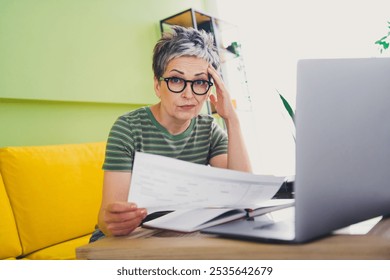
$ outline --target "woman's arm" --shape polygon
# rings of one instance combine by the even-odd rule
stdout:
[[[100,230],[107,236],[113,236],[126,235],[130,233],[139,226],[142,221],[146,216],[146,209],[142,208],[137,208],[136,204],[127,201],[130,187],[131,176],[131,172],[121,172],[105,171],[104,176],[102,200],[98,218],[98,225]]]
[[[208,70],[214,81],[216,88],[216,95],[210,95],[210,100],[216,109],[218,114],[223,118],[227,126],[228,140],[228,154],[216,156],[210,160],[210,164],[213,166],[248,172],[252,171],[249,157],[243,137],[241,130],[240,123],[237,115],[232,104],[230,96],[221,78],[216,70],[210,65]]]

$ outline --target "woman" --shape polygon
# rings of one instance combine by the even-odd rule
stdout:
[[[154,84],[155,93],[160,100],[157,104],[130,112],[118,118],[111,130],[108,140],[105,161],[103,167],[104,171],[103,195],[98,220],[98,227],[90,241],[94,241],[105,236],[119,236],[128,234],[138,227],[147,214],[145,208],[138,208],[134,202],[127,202],[130,187],[131,173],[135,151],[157,154],[206,165],[249,172],[251,171],[249,159],[243,140],[238,119],[231,102],[229,94],[216,70],[219,66],[219,59],[211,34],[193,29],[174,26],[171,33],[165,33],[155,46],[153,58]],[[209,97],[217,112],[225,121],[227,128],[227,134],[214,122],[211,116],[199,114],[203,105]],[[214,85],[216,89],[216,96],[212,94],[210,89]]]

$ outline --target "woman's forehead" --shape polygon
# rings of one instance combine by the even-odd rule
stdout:
[[[166,71],[177,70],[183,72],[183,74],[194,71],[203,72],[207,73],[207,69],[209,65],[209,63],[205,60],[201,58],[190,56],[181,56],[183,57],[178,57],[173,59],[169,62],[167,66]]]

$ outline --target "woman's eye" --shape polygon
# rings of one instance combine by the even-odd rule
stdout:
[[[206,84],[206,81],[204,80],[197,80],[193,82],[197,85],[202,85]]]
[[[174,83],[182,83],[182,79],[178,78],[174,78],[176,77],[172,78],[171,77],[171,82]]]

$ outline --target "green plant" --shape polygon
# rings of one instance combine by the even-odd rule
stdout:
[[[291,131],[294,141],[296,141],[295,132],[295,115],[294,111],[289,103],[285,97],[276,89],[277,92],[280,98],[281,99],[284,106],[284,107],[288,113],[291,118],[292,122],[292,126],[290,127]]]
[[[282,94],[280,94],[278,90],[276,90],[278,94],[282,101],[285,108],[292,119],[294,122],[295,116],[295,115],[294,111],[287,100],[284,98]]]
[[[390,44],[390,22],[389,20],[388,25],[389,30],[387,34],[387,35],[376,41],[375,44],[379,45],[380,47],[380,51],[381,53],[385,50],[389,48]]]

